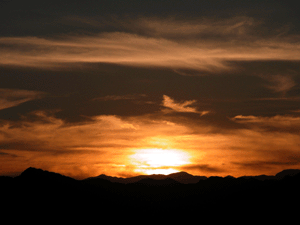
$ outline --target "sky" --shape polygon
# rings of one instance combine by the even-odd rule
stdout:
[[[295,1],[267,0],[210,0],[142,0],[106,0],[96,1],[62,0],[42,1],[0,0],[0,175],[16,176],[30,166],[59,173],[79,179],[105,174],[120,177],[129,177],[144,174],[167,174],[182,171],[195,175],[214,176],[274,175],[284,169],[300,169],[300,20]]]

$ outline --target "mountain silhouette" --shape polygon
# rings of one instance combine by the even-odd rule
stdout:
[[[180,172],[176,173],[173,173],[167,176],[181,183],[186,184],[193,183],[197,183],[198,181],[207,179],[207,177],[205,176],[195,176],[190,174],[186,172]]]
[[[87,215],[94,214],[109,215],[113,212],[117,215],[147,215],[151,213],[169,215],[186,215],[212,213],[244,215],[254,211],[261,216],[268,211],[279,214],[291,213],[300,199],[300,170],[285,170],[278,173],[274,176],[247,176],[235,178],[231,176],[221,177],[198,177],[194,180],[194,176],[184,172],[167,175],[146,175],[129,178],[115,178],[103,175],[82,180],[78,180],[56,173],[34,168],[29,168],[16,177],[0,177],[0,184],[2,197],[1,202],[8,209],[13,209],[16,214],[47,214],[48,218],[50,213],[63,214],[69,211],[76,215]]]
[[[276,179],[282,179],[288,176],[294,176],[300,173],[300,170],[296,169],[287,169],[289,170],[284,170],[280,172],[275,175]]]
[[[204,180],[208,178],[204,176],[196,176],[189,174],[186,172],[176,172],[178,173],[174,173],[167,175],[158,174],[148,175],[141,175],[133,177],[125,178],[107,176],[103,174],[100,175],[95,177],[87,178],[88,179],[102,179],[117,183],[121,183],[125,184],[134,183],[144,179],[149,178],[155,180],[163,180],[169,178],[170,178],[180,183],[185,184],[196,183],[200,180]]]
[[[176,180],[170,178],[160,179],[145,178],[141,180],[140,180],[134,183],[139,184],[140,184],[152,186],[168,186],[173,185],[180,184],[179,182],[175,181]]]
[[[51,172],[40,169],[32,168],[34,167],[29,167],[29,168],[22,172],[16,179],[20,179],[25,181],[28,182],[28,181],[35,182],[43,182],[62,183],[67,183],[74,182],[75,180],[75,179],[62,175],[58,173]]]

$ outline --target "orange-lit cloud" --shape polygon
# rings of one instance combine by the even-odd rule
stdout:
[[[1,163],[5,169],[10,168],[14,171],[19,168],[19,172],[29,166],[35,166],[77,177],[95,176],[104,173],[108,175],[131,175],[143,173],[159,171],[177,171],[184,170],[193,174],[205,175],[222,174],[231,174],[236,176],[248,174],[260,174],[265,172],[272,173],[291,166],[300,166],[300,156],[299,152],[300,140],[299,130],[291,132],[285,130],[285,128],[295,126],[299,128],[299,118],[287,117],[262,118],[253,116],[237,116],[232,120],[241,123],[256,123],[255,127],[228,130],[222,133],[210,132],[206,125],[193,123],[192,121],[180,121],[175,118],[169,118],[165,115],[129,117],[125,119],[112,115],[94,116],[90,122],[69,124],[62,120],[38,111],[35,116],[40,119],[36,121],[24,121],[15,126],[13,122],[3,123],[0,127],[0,141]],[[151,161],[151,158],[132,161],[132,156],[143,152],[147,153],[147,149],[157,149],[182,152],[189,158],[185,163],[164,164],[161,160],[159,165],[154,165],[155,161]],[[264,128],[265,124],[269,126],[284,128],[274,132]],[[146,166],[147,160],[154,164]],[[201,129],[207,132],[194,132]],[[172,157],[178,157],[174,153]]]
[[[95,173],[109,169],[108,174],[117,173],[121,173],[120,168],[128,173],[133,171],[130,167],[130,162],[126,161],[126,157],[132,154],[132,149],[161,147],[161,143],[154,141],[155,137],[165,136],[167,132],[166,140],[170,137],[179,135],[187,130],[182,126],[162,121],[146,120],[135,118],[124,120],[112,115],[94,117],[92,122],[69,125],[62,120],[48,115],[43,112],[37,112],[35,116],[39,118],[37,122],[29,121],[24,121],[16,126],[10,122],[5,123],[0,126],[0,151],[4,157],[8,157],[14,155],[14,159],[9,161],[1,158],[4,168],[11,167],[12,162],[18,161],[19,167],[25,167],[31,164],[41,166],[40,161],[43,167],[54,168],[58,167],[65,168],[74,167],[79,168],[84,165],[89,165]],[[167,145],[171,147],[172,141]],[[127,165],[124,169],[121,165]]]
[[[0,63],[3,65],[14,65],[34,67],[65,67],[69,63],[113,63],[136,66],[145,66],[166,67],[178,71],[178,69],[186,69],[206,71],[216,71],[233,69],[227,62],[232,61],[267,60],[300,60],[298,37],[264,37],[254,36],[255,32],[248,33],[249,28],[253,23],[251,19],[221,21],[199,21],[197,25],[196,22],[149,19],[145,19],[134,22],[139,26],[143,27],[144,34],[119,32],[101,33],[97,35],[85,36],[67,36],[51,38],[29,37],[0,37],[1,50]],[[175,35],[186,34],[181,38],[175,39],[166,34]],[[146,35],[150,31],[162,35]],[[206,38],[207,34],[211,34],[213,38]],[[193,33],[201,35],[194,38]],[[223,41],[222,38],[226,37]]]
[[[266,117],[249,115],[249,116],[238,115],[233,118],[233,120],[239,123],[241,123],[262,128],[267,126],[270,128],[280,128],[287,132],[288,131],[292,129],[299,132],[300,126],[300,117],[285,115],[287,116],[281,115],[279,115],[271,117]]]
[[[175,103],[175,101],[168,96],[166,95],[164,95],[163,98],[163,106],[171,109],[178,112],[197,112],[196,108],[191,107],[189,106],[196,102],[196,100],[189,100],[182,103]]]
[[[166,95],[163,95],[163,100],[162,104],[163,106],[176,112],[181,112],[194,113],[198,113],[202,115],[208,114],[209,112],[210,111],[205,111],[199,112],[196,108],[191,106],[192,105],[198,101],[194,100],[188,100],[181,103],[180,102],[176,102],[170,97]],[[168,110],[164,110],[164,112],[168,112]]]

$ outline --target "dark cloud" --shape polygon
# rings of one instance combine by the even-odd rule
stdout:
[[[130,94],[126,95],[119,95],[121,96],[115,95],[109,95],[102,97],[95,98],[92,100],[105,101],[110,101],[127,100],[135,100],[146,96],[143,94]]]
[[[295,167],[299,166],[300,162],[299,159],[299,155],[297,158],[290,161],[260,161],[242,162],[234,162],[233,164],[237,165],[238,166],[244,170],[248,170],[254,172],[252,173],[256,173],[258,172],[263,173],[260,171],[266,171],[268,172],[274,170],[276,171],[278,167],[279,168],[288,168]]]
[[[0,158],[1,156],[4,157],[17,157],[17,155],[4,152],[0,151]],[[1,146],[0,149],[2,149]]]
[[[0,88],[0,110],[1,110],[17,106],[23,103],[37,99],[41,98],[46,93],[36,91],[32,91],[15,89]]]
[[[238,123],[245,124],[248,129],[252,129],[263,130],[269,132],[279,132],[288,133],[288,132],[292,133],[299,134],[300,126],[300,117],[298,116],[282,115],[278,115],[271,117],[263,117],[250,115],[246,116],[240,115],[238,115],[231,119]]]
[[[34,0],[27,1],[15,0],[10,1],[1,1],[0,13],[2,23],[0,28],[2,36],[37,35],[50,35],[71,32],[80,33],[84,32],[89,33],[95,33],[103,31],[129,31],[123,26],[111,25],[113,21],[117,19],[123,20],[142,17],[158,17],[163,18],[172,17],[176,19],[180,19],[189,20],[201,17],[219,19],[230,18],[238,16],[243,17],[252,17],[260,20],[264,20],[265,28],[259,31],[266,35],[274,32],[282,32],[298,33],[297,28],[299,21],[294,1],[235,1],[225,2],[221,0],[209,1],[190,0],[186,1],[177,0],[173,1],[160,1],[146,0],[142,2],[138,0],[123,1],[115,0],[93,1],[84,2],[77,0],[52,1],[47,3]],[[94,26],[90,18],[95,18],[100,26]]]
[[[212,166],[207,164],[199,164],[201,165],[193,164],[195,165],[190,165],[182,167],[180,168],[183,170],[189,170],[193,171],[194,170],[204,173],[221,173],[226,172],[226,169]]]

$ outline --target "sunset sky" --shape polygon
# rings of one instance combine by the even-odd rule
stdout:
[[[300,168],[300,22],[299,11],[294,1],[284,0],[99,0],[82,1],[76,0],[27,1],[21,0],[0,0],[0,175],[16,176],[28,167],[34,167],[59,173],[79,179],[104,174],[112,176],[127,177],[143,174],[167,174],[180,171],[203,176],[235,176],[268,174],[272,175],[284,169]]]

